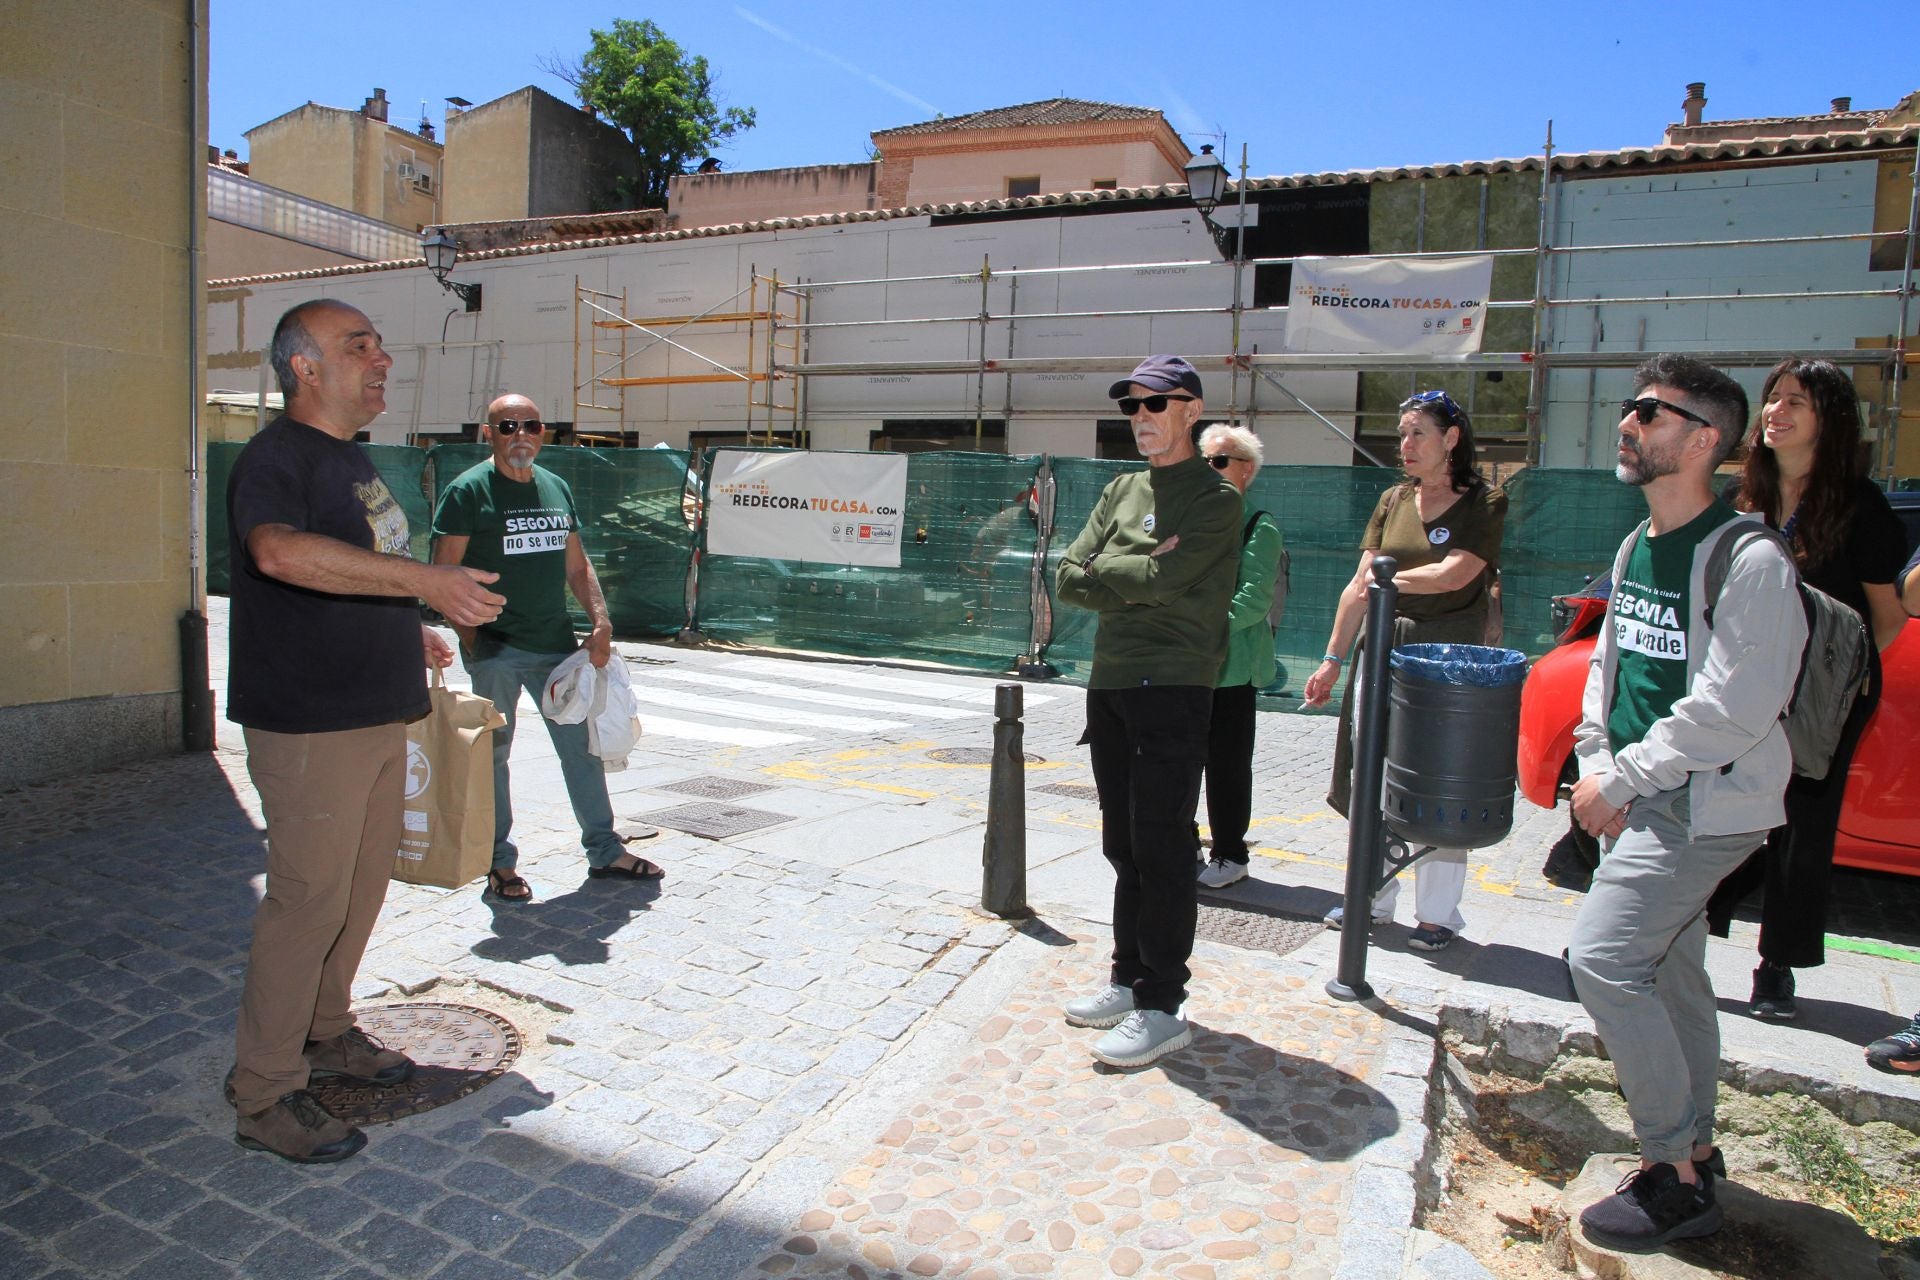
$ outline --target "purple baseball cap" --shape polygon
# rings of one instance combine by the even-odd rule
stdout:
[[[1198,397],[1204,397],[1200,377],[1197,371],[1186,359],[1173,355],[1150,355],[1139,363],[1128,377],[1111,385],[1108,396],[1116,400],[1127,395],[1130,384],[1139,384],[1161,392],[1183,389]]]

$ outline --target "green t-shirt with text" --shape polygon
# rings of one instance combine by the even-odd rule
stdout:
[[[462,473],[442,491],[433,521],[433,535],[463,536],[469,539],[462,564],[501,575],[489,588],[506,598],[500,618],[477,628],[474,658],[487,658],[502,644],[532,653],[570,653],[578,644],[567,604],[566,545],[578,522],[569,486],[555,475],[535,465],[532,481],[515,481],[499,473],[491,459]]]
[[[1629,555],[1620,581],[1614,584],[1610,606],[1617,656],[1613,695],[1607,726],[1613,751],[1640,741],[1655,722],[1669,715],[1674,704],[1687,693],[1689,682],[1689,621],[1692,611],[1691,572],[1696,550],[1706,538],[1737,515],[1732,507],[1717,499],[1692,521],[1657,537],[1643,531]]]

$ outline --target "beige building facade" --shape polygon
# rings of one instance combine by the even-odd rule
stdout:
[[[439,221],[447,223],[493,222],[589,214],[623,207],[623,183],[629,188],[638,172],[638,156],[621,130],[532,85],[446,118],[445,187]]]
[[[259,182],[413,231],[442,222],[440,197],[445,149],[433,140],[389,123],[385,89],[376,89],[357,111],[310,102],[247,131],[249,176]]]
[[[206,3],[161,6],[134,0],[54,0],[11,9],[0,51],[0,116],[8,121],[9,145],[0,149],[0,240],[8,249],[0,280],[0,395],[17,413],[0,436],[0,540],[11,552],[0,563],[0,787],[180,750],[182,676],[179,618],[204,603],[190,566],[189,530],[198,526],[189,498],[197,356],[205,319],[195,244],[204,206]]]
[[[1143,187],[1186,182],[1183,167],[1192,154],[1157,109],[1068,99],[1052,99],[878,131],[871,136],[880,161],[879,200],[882,208],[1000,199],[1088,190]]]
[[[674,228],[714,227],[847,212],[989,201],[1081,191],[1142,188],[1186,181],[1183,167],[1192,154],[1156,109],[1070,99],[1052,99],[878,131],[871,135],[876,159],[865,163],[730,172],[701,172],[673,180],[667,218]]]

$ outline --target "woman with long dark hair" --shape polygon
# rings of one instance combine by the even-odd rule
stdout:
[[[1365,529],[1357,572],[1340,597],[1325,657],[1306,682],[1304,701],[1314,707],[1328,702],[1364,619],[1372,561],[1378,553],[1395,558],[1398,595],[1392,643],[1486,643],[1507,500],[1478,471],[1472,427],[1465,411],[1443,390],[1418,393],[1400,405],[1399,444],[1405,479],[1382,494]],[[1466,849],[1435,849],[1415,865],[1415,928],[1407,945],[1428,952],[1443,950],[1465,924],[1458,910],[1467,876]],[[1343,699],[1328,803],[1347,816],[1353,760],[1351,719],[1358,700],[1351,680]],[[1398,891],[1396,878],[1374,900],[1370,914],[1376,923],[1391,919]],[[1343,925],[1343,908],[1336,908],[1325,917],[1331,928]]]
[[[1756,884],[1765,882],[1758,964],[1749,1009],[1755,1017],[1784,1021],[1796,1017],[1794,970],[1824,963],[1824,933],[1835,836],[1851,755],[1880,695],[1881,674],[1877,654],[1899,635],[1906,618],[1894,583],[1905,558],[1904,530],[1882,493],[1863,472],[1859,399],[1849,375],[1829,361],[1787,358],[1767,374],[1742,473],[1724,494],[1740,510],[1759,513],[1788,538],[1803,580],[1859,612],[1873,638],[1868,689],[1856,701],[1825,779],[1792,778],[1785,795],[1787,819],[1742,868],[1724,881],[1708,906],[1710,928],[1725,937],[1734,908]]]

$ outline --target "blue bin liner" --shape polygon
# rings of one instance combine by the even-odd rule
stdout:
[[[1525,653],[1513,649],[1463,644],[1410,644],[1397,647],[1390,654],[1391,667],[1410,676],[1436,683],[1489,688],[1509,687],[1523,682],[1529,668]]]

